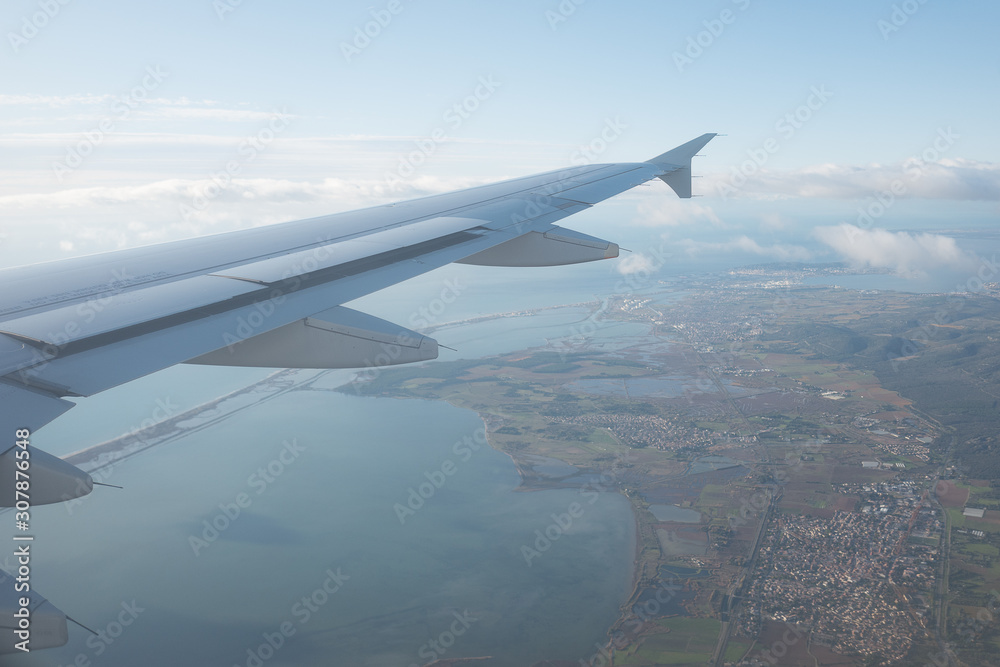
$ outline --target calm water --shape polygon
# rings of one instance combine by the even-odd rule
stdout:
[[[701,513],[691,509],[683,508],[673,505],[652,504],[648,507],[658,521],[667,521],[685,523],[700,523],[701,519]]]
[[[544,658],[577,659],[591,655],[593,642],[602,640],[631,584],[634,526],[628,501],[618,495],[564,490],[517,494],[518,477],[510,459],[483,444],[479,417],[443,403],[360,398],[327,392],[295,392],[240,413],[237,417],[119,465],[113,480],[127,490],[98,489],[70,514],[65,506],[35,508],[37,533],[33,576],[37,587],[58,606],[90,627],[112,630],[124,602],[144,609],[110,646],[73,627],[68,646],[9,661],[25,665],[71,664],[80,654],[99,665],[253,664],[250,654],[285,624],[293,630],[265,665],[331,665],[410,666],[441,657],[494,655],[493,665],[525,665]],[[575,501],[583,513],[566,525],[565,515]],[[537,543],[536,529],[556,539]],[[214,522],[219,533],[206,532],[204,521]]]

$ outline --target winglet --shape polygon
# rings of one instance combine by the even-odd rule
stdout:
[[[658,177],[668,184],[680,198],[690,198],[692,194],[691,179],[691,158],[712,139],[718,135],[714,133],[707,133],[647,161],[648,162],[670,170]]]

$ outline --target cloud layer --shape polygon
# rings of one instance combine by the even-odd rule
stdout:
[[[808,249],[796,245],[782,244],[762,245],[745,234],[727,241],[721,242],[706,242],[687,239],[681,242],[689,256],[702,256],[713,253],[717,254],[744,253],[777,261],[806,261],[812,258],[812,253]]]
[[[887,268],[904,277],[922,277],[935,270],[944,269],[971,271],[976,263],[976,258],[959,248],[954,238],[942,235],[926,233],[892,232],[881,229],[863,229],[857,226],[845,223],[840,225],[815,228],[815,234],[818,239],[836,251],[846,260],[859,267]]]
[[[958,200],[1000,200],[1000,164],[959,158],[927,162],[917,157],[895,164],[858,166],[831,164],[814,165],[795,170],[781,171],[761,169],[744,176],[736,167],[731,173],[717,173],[706,176],[707,191],[725,198],[743,198],[766,199],[793,198],[865,199],[882,192],[893,192],[899,198],[910,198]]]

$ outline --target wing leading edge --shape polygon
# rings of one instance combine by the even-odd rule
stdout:
[[[178,363],[321,368],[380,366],[436,358],[437,341],[345,307],[341,304],[453,262],[494,266],[542,266],[594,261],[618,256],[618,245],[554,225],[558,221],[652,179],[661,178],[683,199],[691,196],[691,158],[716,135],[705,134],[645,162],[601,164],[568,168],[454,192],[346,213],[146,247],[0,270],[0,283],[7,287],[0,308],[0,433],[33,432],[75,405],[65,398],[88,396]],[[0,451],[0,507],[16,505],[15,475],[20,459],[31,457],[31,504],[45,504],[69,500],[91,492],[94,483],[89,474],[34,447],[19,457],[17,444]],[[7,604],[0,603],[0,628],[15,620]],[[0,653],[19,650],[0,638]],[[8,575],[0,587],[13,585]],[[53,636],[65,637],[65,626]]]

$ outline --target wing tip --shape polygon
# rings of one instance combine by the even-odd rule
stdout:
[[[710,141],[720,134],[716,133],[706,133],[704,134],[646,161],[649,163],[660,165],[670,165],[680,167],[690,164],[690,159]]]
[[[680,198],[692,198],[691,171],[691,159],[710,141],[718,135],[718,133],[706,133],[698,137],[676,147],[649,160],[647,162],[664,168],[665,172],[658,177],[669,185]]]

